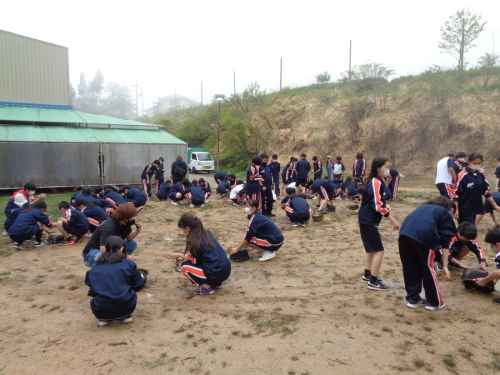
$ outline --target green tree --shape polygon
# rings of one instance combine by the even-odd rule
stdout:
[[[492,54],[486,53],[485,55],[480,57],[478,60],[479,65],[478,66],[479,69],[482,74],[483,80],[483,87],[486,87],[491,77],[493,68],[498,65],[499,60],[500,56],[497,54]]]
[[[485,28],[486,22],[481,23],[482,16],[479,14],[474,14],[469,10],[464,8],[451,16],[440,29],[441,35],[441,40],[439,43],[439,48],[445,52],[450,54],[458,61],[458,69],[462,70],[466,66],[464,57],[465,53],[469,51],[469,49],[475,47],[474,41],[478,38],[480,34]]]
[[[315,76],[317,83],[320,84],[326,83],[330,82],[331,78],[331,75],[326,71],[323,72]]]
[[[379,85],[387,84],[390,76],[395,74],[395,72],[382,64],[374,62],[368,62],[358,66],[354,66],[351,72],[347,71],[341,74],[342,77],[341,82],[346,83],[352,80],[358,92],[376,89]]]

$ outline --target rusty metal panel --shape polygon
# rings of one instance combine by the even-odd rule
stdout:
[[[71,106],[69,74],[68,48],[1,30],[0,31],[0,102],[29,103],[67,106]]]

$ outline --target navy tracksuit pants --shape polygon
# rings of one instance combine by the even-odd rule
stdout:
[[[434,268],[434,251],[428,248],[424,245],[406,236],[403,235],[399,237],[399,251],[403,269],[405,288],[407,293],[406,298],[409,301],[415,302],[419,301],[422,288],[422,282],[425,292],[425,296],[430,306],[442,306],[443,302],[440,288]]]

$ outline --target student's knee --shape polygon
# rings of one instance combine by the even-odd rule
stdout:
[[[181,199],[182,198],[182,194],[180,193],[176,193],[175,197],[178,199]]]

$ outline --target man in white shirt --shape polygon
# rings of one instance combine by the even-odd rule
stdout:
[[[436,178],[435,183],[441,195],[447,196],[450,200],[451,198],[453,189],[453,185],[456,181],[457,176],[455,170],[454,171],[455,160],[458,154],[457,152],[451,151],[447,156],[443,158],[437,163],[436,170]]]

